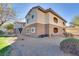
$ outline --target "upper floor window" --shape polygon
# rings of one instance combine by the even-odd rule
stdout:
[[[64,21],[63,24],[64,25],[65,25]]]
[[[29,19],[27,19],[27,25],[29,23]]]
[[[58,23],[58,20],[55,16],[54,18],[54,22],[57,23]]]
[[[65,28],[63,30],[65,33]]]
[[[32,20],[34,17],[34,15],[32,15]]]

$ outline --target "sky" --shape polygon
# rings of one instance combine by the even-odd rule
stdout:
[[[18,18],[24,19],[24,18],[27,13],[32,7],[39,6],[43,7],[45,9],[52,8],[52,10],[53,10],[67,21],[67,25],[69,22],[73,22],[71,21],[73,20],[75,16],[79,16],[79,4],[75,3],[24,3],[26,4],[22,3],[15,3],[13,4],[12,5],[14,10],[16,11],[17,17]]]

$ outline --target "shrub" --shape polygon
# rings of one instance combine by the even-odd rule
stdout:
[[[10,35],[12,32],[13,34],[14,24],[10,23],[5,26],[5,27]]]
[[[70,38],[63,40],[60,44],[61,51],[62,50],[65,52],[77,55],[79,55],[79,39],[71,38]]]
[[[6,29],[9,30],[14,29],[14,25],[10,23],[6,25]]]

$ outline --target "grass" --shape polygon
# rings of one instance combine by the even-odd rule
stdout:
[[[0,55],[4,55],[5,53],[9,48],[11,44],[12,44],[16,37],[0,37]]]
[[[13,37],[0,37],[0,50],[9,45],[11,43],[8,43],[9,40],[10,42]]]
[[[11,49],[10,51],[10,46],[8,46],[0,50],[0,56],[5,56],[10,55]]]

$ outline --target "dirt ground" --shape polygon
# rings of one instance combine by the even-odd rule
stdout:
[[[14,56],[70,56],[71,54],[64,53],[64,52],[60,50],[59,46],[61,41],[65,39],[64,37],[59,37],[45,38],[34,38],[23,36],[20,37],[22,38],[18,38],[14,44],[12,46],[12,50],[11,55]],[[23,38],[25,39],[22,39]]]

